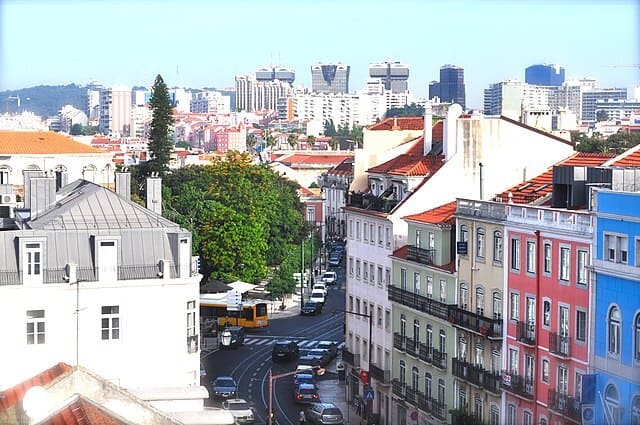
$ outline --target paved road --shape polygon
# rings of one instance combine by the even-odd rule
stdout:
[[[214,341],[207,341],[208,349],[203,350],[202,362],[207,372],[208,380],[212,380],[218,375],[232,375],[239,384],[239,397],[244,398],[253,406],[256,417],[256,423],[265,423],[265,414],[269,399],[269,368],[273,375],[285,373],[295,369],[297,362],[271,363],[271,346],[278,339],[295,339],[301,348],[313,348],[320,340],[332,340],[342,342],[344,338],[343,331],[344,313],[332,311],[345,309],[345,298],[342,286],[344,279],[344,268],[335,269],[338,273],[338,284],[328,289],[329,293],[323,313],[317,316],[299,316],[299,305],[290,306],[284,314],[274,315],[266,329],[253,330],[246,334],[245,345],[236,349],[227,350],[211,349]],[[295,404],[292,397],[292,377],[288,376],[274,380],[273,391],[273,403],[278,425],[297,425],[297,416],[302,406]],[[319,379],[329,382],[336,380],[335,361],[327,368],[329,372]],[[220,401],[208,400],[208,405],[219,406]],[[320,395],[322,401],[334,401],[323,398],[322,389]],[[335,397],[335,393],[331,392],[329,397]]]

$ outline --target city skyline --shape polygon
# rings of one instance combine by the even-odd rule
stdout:
[[[515,4],[505,1],[444,3],[403,0],[394,3],[326,0],[307,4],[288,0],[261,2],[254,0],[243,2],[241,8],[234,1],[221,1],[210,4],[198,1],[162,3],[168,7],[154,8],[149,1],[121,2],[91,1],[87,2],[3,0],[0,5],[0,90],[13,90],[38,85],[85,84],[95,80],[107,86],[119,84],[150,86],[157,73],[162,74],[168,85],[192,88],[234,86],[234,78],[270,64],[292,67],[297,75],[293,86],[311,88],[311,66],[318,63],[342,63],[351,67],[350,92],[364,88],[370,62],[398,61],[410,67],[409,88],[417,97],[427,96],[429,82],[438,79],[441,65],[453,64],[464,68],[468,108],[481,109],[483,91],[489,84],[508,79],[524,81],[525,67],[540,63],[554,63],[566,68],[566,79],[593,76],[604,87],[631,88],[640,83],[638,18],[640,9],[635,1],[594,2],[580,3],[567,0],[558,2],[529,0]],[[615,31],[605,31],[615,21]]]

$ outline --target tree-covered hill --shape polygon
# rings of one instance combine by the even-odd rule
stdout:
[[[25,111],[29,111],[44,118],[51,116],[56,115],[63,106],[69,104],[86,113],[87,91],[86,87],[73,84],[53,86],[44,85],[16,90],[11,90],[0,92],[0,113],[15,113]],[[18,96],[20,100],[20,108],[18,108]]]

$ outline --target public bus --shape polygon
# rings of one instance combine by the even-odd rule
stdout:
[[[227,309],[227,301],[226,294],[201,294],[200,299],[200,314],[202,322],[213,319],[216,320],[218,328],[223,328],[226,326],[241,326],[247,328],[260,328],[268,326],[267,302],[259,300],[244,300],[242,306],[242,311],[231,311]]]

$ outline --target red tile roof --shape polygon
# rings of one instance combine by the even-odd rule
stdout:
[[[517,185],[504,192],[495,196],[493,200],[499,200],[502,202],[511,202],[519,204],[527,204],[550,195],[552,191],[553,165],[542,174]],[[559,162],[554,165],[575,166],[601,166],[608,160],[614,156],[610,154],[590,153],[574,153],[573,155]]]
[[[98,405],[93,403],[82,397],[76,397],[72,402],[53,414],[48,418],[40,422],[39,425],[128,425],[130,422],[119,419],[109,412],[105,410]]]
[[[444,155],[432,156],[433,155],[426,156],[407,153],[400,155],[382,164],[376,166],[367,170],[368,173],[388,174],[397,175],[401,175],[409,177],[424,176],[435,173],[444,163]]]
[[[38,131],[0,131],[0,154],[96,154],[104,152],[99,149],[77,142],[69,137],[59,133]]]
[[[338,155],[317,155],[297,153],[286,157],[282,157],[278,159],[280,161],[284,163],[293,164],[338,164],[348,158],[352,158],[354,155],[346,155],[342,154]]]
[[[636,149],[635,151],[623,156],[621,154],[621,158],[614,161],[610,164],[611,166],[622,167],[636,167],[640,166],[640,149]]]
[[[451,202],[423,212],[404,217],[405,220],[415,221],[439,225],[451,225],[455,224],[456,201]]]
[[[354,158],[350,157],[345,159],[339,164],[330,170],[329,169],[328,174],[335,175],[353,175],[353,170]]]
[[[24,381],[10,388],[0,392],[0,412],[5,411],[17,404],[22,400],[26,391],[35,386],[45,386],[49,384],[57,378],[71,370],[73,368],[65,363],[61,362],[31,378]]]
[[[386,119],[367,128],[369,130],[391,130],[395,129],[402,130],[424,130],[424,117],[391,117]]]

